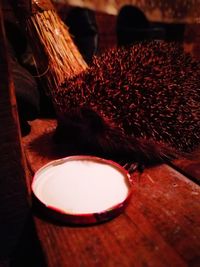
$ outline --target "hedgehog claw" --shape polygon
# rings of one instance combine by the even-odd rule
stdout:
[[[139,171],[141,174],[144,170],[144,165],[136,162],[128,162],[124,164],[123,167],[131,174],[136,171]]]

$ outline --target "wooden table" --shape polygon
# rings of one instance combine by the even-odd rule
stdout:
[[[124,212],[119,216],[114,219],[102,224],[85,227],[53,224],[47,220],[34,216],[38,235],[41,243],[48,267],[118,267],[135,267],[146,266],[159,267],[163,266],[170,267],[186,266],[195,267],[200,266],[200,188],[198,184],[200,177],[200,163],[196,156],[196,160],[178,160],[174,165],[186,174],[185,176],[170,166],[164,164],[159,166],[147,169],[140,175],[135,173],[133,176],[133,195],[130,203]],[[55,148],[52,141],[52,134],[56,124],[55,120],[45,120],[39,119],[32,122],[32,130],[30,135],[23,138],[23,143],[28,163],[30,168],[33,173],[46,163],[62,156],[55,152]],[[192,178],[195,182],[191,181],[188,177]]]

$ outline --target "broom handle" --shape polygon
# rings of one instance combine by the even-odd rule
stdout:
[[[50,0],[11,0],[12,5],[15,12],[20,22],[24,23],[25,20],[35,13],[39,12],[37,11],[53,10],[55,9],[54,6]]]
[[[51,0],[34,0],[30,1],[32,2],[32,13],[38,13],[36,12],[40,11],[55,10],[54,6]]]

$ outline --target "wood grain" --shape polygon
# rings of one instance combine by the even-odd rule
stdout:
[[[38,234],[47,260],[48,267],[89,266],[118,266],[122,267],[127,266],[131,267],[150,266],[154,267],[167,266],[175,267],[180,266],[199,266],[200,260],[200,197],[200,187],[189,179],[172,168],[164,164],[153,168],[146,169],[142,175],[136,173],[132,176],[133,190],[133,195],[130,203],[126,209],[121,215],[114,219],[102,224],[84,227],[79,226],[61,225],[49,221],[42,217],[34,216]],[[34,172],[49,161],[61,157],[56,152],[55,148],[52,142],[52,136],[56,123],[54,120],[37,120],[32,123],[32,130],[31,134],[23,139],[23,141],[30,167]]]

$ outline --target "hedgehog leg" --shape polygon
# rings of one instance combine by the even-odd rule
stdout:
[[[84,107],[80,108],[75,108],[67,113],[63,114],[59,118],[55,132],[53,137],[56,144],[61,145],[60,147],[67,151],[74,153],[89,154],[101,155],[103,153],[100,140],[102,139],[103,133],[105,130],[105,124],[103,119],[95,112],[91,109]]]

